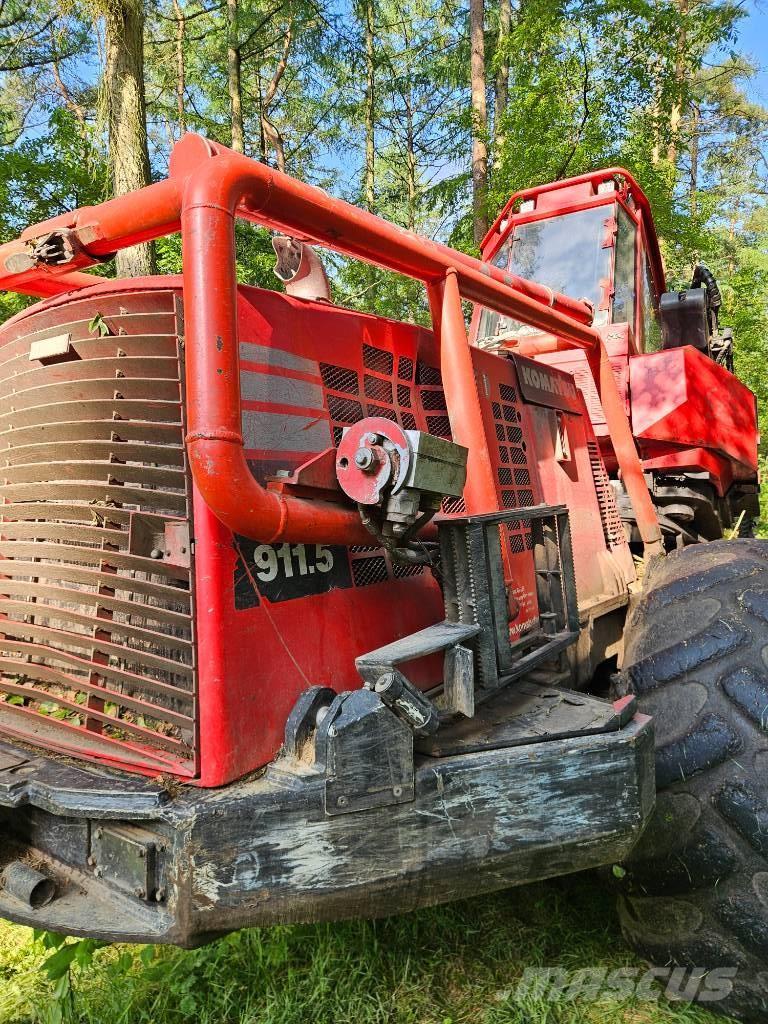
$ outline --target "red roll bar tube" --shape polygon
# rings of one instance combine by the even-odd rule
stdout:
[[[370,538],[354,510],[326,502],[315,502],[265,489],[254,479],[246,463],[241,433],[233,222],[240,217],[417,279],[427,284],[444,371],[446,404],[453,434],[469,447],[472,503],[479,508],[490,502],[487,442],[479,415],[479,402],[472,373],[450,372],[451,361],[468,341],[456,321],[459,296],[547,332],[588,352],[622,473],[648,554],[661,553],[661,533],[613,374],[599,371],[608,363],[600,334],[589,325],[592,313],[586,304],[557,294],[405,230],[266,166],[191,134],[173,148],[170,180],[27,229],[20,240],[0,247],[0,288],[19,288],[19,252],[31,253],[31,242],[53,231],[68,231],[74,255],[66,264],[23,271],[26,287],[97,262],[118,249],[181,229],[187,338],[188,449],[194,480],[205,501],[230,529],[263,542],[363,543]],[[77,275],[77,288],[87,275]]]

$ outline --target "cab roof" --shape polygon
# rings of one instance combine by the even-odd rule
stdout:
[[[660,294],[666,290],[665,273],[649,201],[639,184],[630,172],[623,168],[614,167],[534,187],[514,193],[505,205],[481,243],[482,260],[486,261],[494,254],[514,223],[524,220],[536,219],[566,214],[592,206],[611,202],[618,196],[630,209],[641,227],[655,283]],[[534,205],[524,211],[519,208],[530,203]]]

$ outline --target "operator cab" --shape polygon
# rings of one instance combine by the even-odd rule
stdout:
[[[664,290],[664,271],[646,198],[627,171],[608,170],[514,194],[482,243],[482,258],[498,268],[536,282],[573,298],[588,301],[594,310],[594,325],[628,324],[630,354],[655,351],[663,346],[658,314],[659,297]],[[540,331],[483,308],[476,318],[474,340],[479,347],[518,350],[534,355],[552,348]]]
[[[535,188],[513,195],[482,243],[482,259],[500,269],[592,305],[595,328],[624,325],[624,354],[628,357],[690,345],[732,371],[732,331],[719,328],[720,293],[712,273],[703,265],[696,266],[690,289],[666,293],[663,264],[647,198],[628,171],[611,169]],[[556,350],[556,339],[534,328],[482,308],[473,322],[473,338],[478,347],[513,351],[533,356]],[[607,343],[613,332],[606,331],[604,337]]]

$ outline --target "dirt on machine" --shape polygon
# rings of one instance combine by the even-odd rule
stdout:
[[[108,940],[193,946],[247,925],[384,915],[580,870],[615,865],[624,935],[648,959],[693,968],[738,967],[724,1011],[763,1020],[768,997],[759,967],[768,951],[765,749],[760,709],[767,694],[762,638],[768,617],[767,546],[748,537],[759,511],[756,402],[733,374],[733,343],[715,276],[699,265],[688,289],[668,291],[649,204],[631,173],[616,167],[512,195],[474,258],[416,235],[197,135],[174,147],[168,179],[131,194],[32,226],[0,249],[0,287],[40,298],[0,328],[0,916],[39,928]],[[423,282],[429,328],[336,306],[316,245]],[[184,274],[113,281],[86,273],[122,248],[181,231]],[[271,229],[284,293],[238,283],[233,256],[237,219]]]

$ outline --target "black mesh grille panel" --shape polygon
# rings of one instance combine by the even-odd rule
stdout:
[[[391,352],[375,347],[368,345],[363,345],[363,363],[366,368],[382,374],[389,377],[393,375],[394,358]]]
[[[348,424],[352,424],[360,421],[363,417],[363,410],[360,402],[330,395],[328,398],[328,410],[333,420]]]
[[[439,369],[424,363],[418,362],[416,368],[416,383],[419,385],[428,385],[442,387],[442,378]]]
[[[534,496],[530,486],[530,477],[527,467],[528,458],[522,430],[520,424],[522,417],[519,407],[519,398],[516,388],[500,382],[497,394],[492,396],[491,409],[494,419],[494,430],[497,443],[499,464],[497,471],[500,486],[502,507],[506,510],[533,505]],[[507,531],[512,553],[523,551],[530,544],[530,532],[523,523],[508,524]]]
[[[413,380],[414,368],[414,361],[410,358],[401,356],[398,360],[398,376],[400,380],[411,381]]]
[[[320,368],[322,380],[325,387],[330,390],[339,391],[354,395],[359,394],[359,383],[357,373],[349,369],[326,363],[320,363]]]
[[[379,406],[368,403],[367,410],[369,416],[374,417],[381,417],[396,422],[398,421],[398,415],[395,409],[388,407]]]
[[[379,403],[393,404],[393,387],[391,381],[366,374],[364,378],[364,393],[366,397],[374,400]]]
[[[425,388],[421,390],[420,395],[423,408],[428,411],[441,410],[445,410],[445,399],[443,390],[434,390]]]
[[[369,557],[352,559],[351,563],[354,583],[357,586],[365,586],[386,581],[389,577],[386,561],[382,554]]]
[[[427,429],[430,434],[451,440],[450,422],[447,416],[429,416],[427,419]]]

